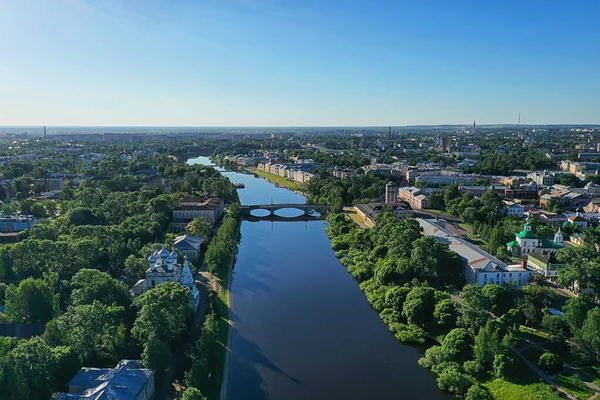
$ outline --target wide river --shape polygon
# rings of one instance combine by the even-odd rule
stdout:
[[[231,290],[234,325],[227,400],[296,399],[379,399],[449,399],[438,390],[434,377],[416,363],[420,355],[416,349],[399,343],[369,305],[357,283],[335,257],[325,230],[325,221],[297,222],[244,222],[241,227],[242,237]],[[233,182],[243,182],[246,188],[239,191],[241,204],[292,203],[305,203],[304,197],[284,188],[279,188],[263,179],[235,172],[222,172]],[[190,164],[212,165],[206,156],[188,160]]]

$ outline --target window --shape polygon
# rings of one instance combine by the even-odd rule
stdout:
[[[498,272],[497,277],[498,278],[500,278],[500,274]]]
[[[521,273],[520,272],[518,276],[521,277]]]
[[[484,274],[484,278],[487,278],[487,274]]]
[[[152,280],[151,283],[152,287],[156,286],[155,285],[155,280]]]
[[[509,277],[512,277],[512,273],[509,273]]]

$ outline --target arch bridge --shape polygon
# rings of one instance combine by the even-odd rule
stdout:
[[[266,219],[289,220],[322,219],[324,219],[325,215],[329,212],[329,206],[324,205],[306,204],[299,204],[285,203],[283,204],[269,204],[243,205],[241,208],[243,217],[246,219],[255,220]],[[275,212],[281,209],[295,209],[303,211],[303,215],[292,217],[284,217],[276,215]],[[251,214],[253,210],[265,210],[269,212],[269,214],[265,216],[256,216]],[[314,212],[319,212],[318,216],[313,215]]]

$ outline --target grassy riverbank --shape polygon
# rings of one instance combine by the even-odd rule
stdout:
[[[208,315],[203,326],[201,336],[197,342],[191,354],[192,363],[190,369],[186,374],[186,385],[197,388],[210,400],[222,399],[226,393],[232,328],[232,314],[230,292],[231,278],[238,243],[241,221],[241,210],[239,204],[231,204],[217,233],[210,243],[204,255],[204,262],[212,276],[213,287],[216,293],[212,298]],[[210,380],[207,378],[210,372]]]
[[[248,167],[246,170],[262,177],[270,181],[293,190],[303,191],[302,192],[306,191],[306,187],[303,185],[285,178],[259,170],[255,168]]]
[[[223,398],[226,391],[227,379],[229,367],[229,358],[232,330],[232,315],[230,289],[233,266],[235,262],[235,256],[237,249],[236,245],[228,256],[228,262],[220,265],[215,274],[218,279],[219,289],[215,304],[216,313],[219,316],[218,321],[219,331],[217,343],[215,369],[216,373],[208,394],[208,399],[218,399]],[[240,222],[238,219],[238,226],[235,234],[236,242],[239,236]]]

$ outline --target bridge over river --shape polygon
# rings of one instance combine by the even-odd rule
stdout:
[[[329,206],[310,204],[282,203],[284,204],[266,204],[244,205],[241,208],[244,219],[251,220],[295,220],[318,219],[324,219],[326,214],[329,212]],[[282,209],[295,209],[303,211],[302,215],[290,217],[280,216],[276,214],[276,211]],[[256,216],[251,213],[255,210],[265,210],[269,212],[266,216]]]

